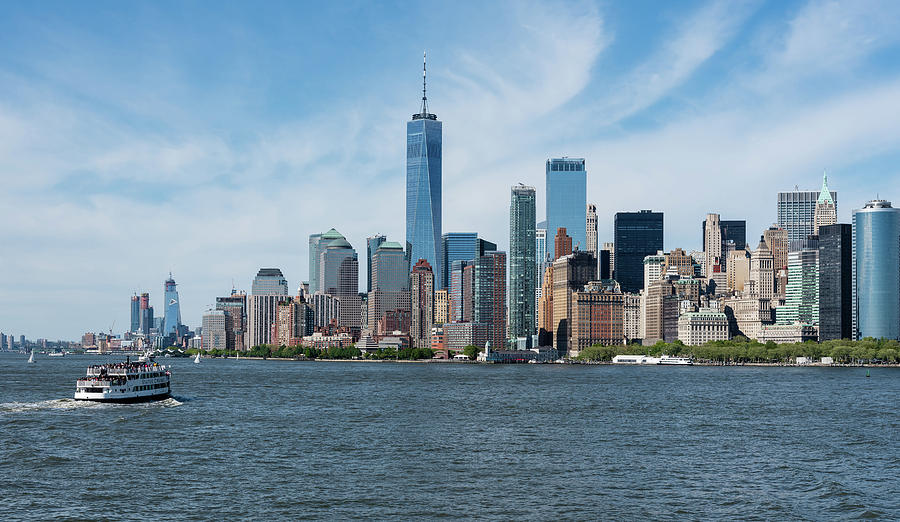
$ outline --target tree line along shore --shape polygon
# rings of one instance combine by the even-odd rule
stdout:
[[[886,339],[838,340],[787,344],[763,343],[738,336],[728,341],[714,341],[698,346],[688,346],[677,340],[671,343],[661,342],[646,347],[638,344],[605,346],[595,345],[583,350],[574,362],[610,362],[617,355],[643,355],[654,357],[664,355],[690,357],[697,363],[720,364],[794,364],[798,357],[804,357],[811,362],[818,362],[825,357],[830,357],[834,364],[846,365],[863,364],[879,364],[894,365],[900,363],[900,342]],[[435,357],[435,352],[429,348],[381,349],[363,354],[356,346],[319,348],[304,346],[287,346],[259,345],[246,352],[240,352],[241,357],[268,359],[389,360],[429,360]],[[203,351],[192,349],[186,351],[192,355],[198,352],[209,357],[236,357],[238,352],[222,350]],[[462,352],[473,361],[482,349],[470,344]]]

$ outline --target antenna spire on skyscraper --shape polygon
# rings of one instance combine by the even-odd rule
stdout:
[[[421,113],[423,116],[427,114],[427,108],[426,85],[426,53],[427,52],[423,51],[423,89],[422,106]]]

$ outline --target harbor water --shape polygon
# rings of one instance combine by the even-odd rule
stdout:
[[[771,519],[899,518],[900,436],[900,368],[859,368],[654,367],[558,365],[421,364],[231,360],[160,359],[173,365],[173,398],[153,403],[120,405],[73,402],[74,383],[89,364],[119,360],[96,356],[36,357],[36,364],[26,364],[27,355],[0,353],[0,514],[1,519],[247,519],[344,518],[627,519]]]

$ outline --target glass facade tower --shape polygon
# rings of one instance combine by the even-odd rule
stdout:
[[[804,240],[815,232],[815,208],[820,195],[819,191],[802,191],[797,190],[788,192],[779,192],[777,196],[777,214],[778,226],[786,230],[788,234],[788,241]],[[831,198],[836,212],[837,204],[837,191],[830,191]]]
[[[165,282],[164,288],[165,304],[164,313],[163,336],[173,335],[178,335],[181,324],[180,308],[180,304],[175,282],[170,272],[169,277]]]
[[[852,258],[852,226],[848,223],[819,226],[819,277],[819,340],[850,339],[852,335],[852,272],[851,268]]]
[[[473,261],[486,252],[496,250],[497,248],[496,244],[477,237],[477,233],[455,232],[443,234],[441,242],[441,250],[442,264],[444,271],[440,279],[441,288],[449,288],[450,282],[450,272],[454,261]]]
[[[582,250],[587,250],[586,233],[586,220],[585,211],[587,203],[586,193],[587,177],[584,158],[561,158],[557,159],[548,159],[546,163],[546,229],[553,236],[559,227],[566,228],[568,235],[572,237],[573,245]]]
[[[406,230],[406,244],[407,258],[414,264],[420,259],[425,259],[432,267],[435,274],[443,274],[444,270],[440,254],[442,227],[442,124],[434,114],[428,112],[424,76],[425,70],[423,61],[423,94],[420,112],[412,116],[412,120],[407,123]]]
[[[649,210],[642,210],[638,212],[620,212],[615,215],[614,228],[614,279],[619,282],[622,292],[635,293],[643,288],[644,268],[644,258],[663,250],[663,213]]]
[[[874,200],[866,204],[864,208],[853,211],[853,300],[853,331],[855,340],[867,337],[893,339],[900,339],[900,209],[892,208],[890,201]]]
[[[528,337],[534,333],[535,317],[535,304],[536,268],[535,257],[536,193],[534,188],[520,184],[511,188],[510,219],[509,294],[509,338]]]

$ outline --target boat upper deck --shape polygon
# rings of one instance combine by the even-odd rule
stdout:
[[[144,377],[153,374],[165,375],[167,371],[165,366],[154,362],[143,363],[141,362],[127,362],[121,363],[88,366],[86,375],[89,377],[106,376],[131,376]]]

